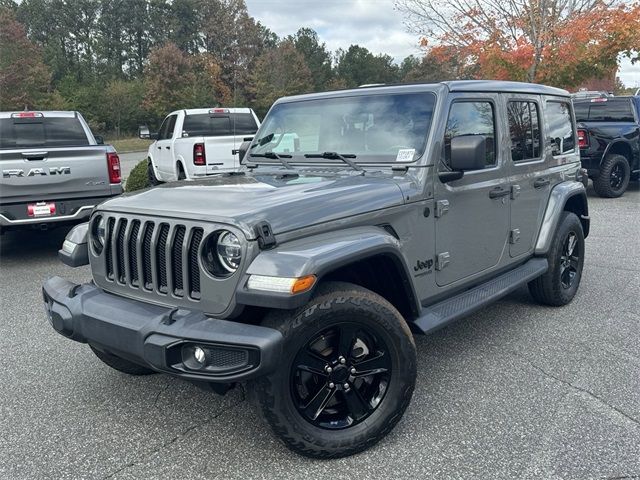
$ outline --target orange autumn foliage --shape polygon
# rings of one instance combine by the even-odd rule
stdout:
[[[488,9],[481,11],[476,8],[461,9],[460,5],[470,5],[454,0],[444,1],[455,6],[456,14],[440,23],[441,27],[439,32],[430,31],[431,40],[424,34],[419,42],[437,59],[444,62],[454,58],[465,65],[465,77],[539,82],[569,88],[576,86],[586,79],[603,77],[616,70],[619,54],[638,59],[640,48],[640,2],[612,6],[596,1],[591,8],[563,15],[545,12],[546,18],[544,23],[533,17],[540,14],[541,3],[537,0],[530,0],[517,3],[521,7],[508,18],[494,10]],[[410,0],[415,5],[420,4],[422,0]]]

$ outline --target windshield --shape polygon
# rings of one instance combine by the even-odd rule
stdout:
[[[250,149],[252,155],[260,156],[267,152],[291,155],[294,161],[304,160],[306,155],[321,154],[325,152],[334,152],[344,155],[349,155],[357,162],[413,162],[424,152],[436,98],[433,93],[418,93],[370,95],[311,100],[278,104],[270,111]]]
[[[78,118],[62,117],[36,117],[34,118],[6,118],[0,119],[0,148],[6,149],[11,148],[52,147],[79,146],[89,145],[89,140]]]

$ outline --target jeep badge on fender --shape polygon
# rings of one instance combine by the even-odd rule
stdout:
[[[134,375],[164,372],[223,393],[238,383],[245,383],[249,396],[265,421],[289,448],[309,457],[332,458],[354,454],[375,444],[393,429],[410,403],[416,382],[417,360],[413,333],[427,334],[490,303],[524,285],[541,305],[563,306],[572,301],[580,284],[590,223],[585,188],[579,179],[580,159],[571,100],[567,91],[540,85],[492,81],[457,81],[434,84],[371,87],[282,98],[273,105],[250,145],[242,149],[242,171],[194,181],[176,182],[102,202],[91,215],[90,221],[71,230],[58,254],[68,266],[90,265],[93,282],[79,284],[54,276],[43,286],[45,309],[52,327],[63,336],[88,345],[100,360],[116,370]]]

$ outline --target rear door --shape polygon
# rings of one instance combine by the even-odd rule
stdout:
[[[509,162],[511,189],[511,199],[509,251],[511,257],[517,257],[531,252],[543,217],[549,194],[551,181],[548,162],[544,154],[542,122],[542,104],[540,96],[532,95],[503,94],[506,104],[509,139]]]
[[[16,115],[0,118],[0,167],[2,174],[0,181],[0,198],[3,204],[30,201],[56,199],[106,196],[111,194],[107,165],[106,148],[102,146],[92,145],[93,139],[89,139],[88,132],[78,117],[71,114],[67,116],[51,116],[42,114],[27,117]]]

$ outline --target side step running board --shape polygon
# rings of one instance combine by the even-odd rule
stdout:
[[[548,269],[548,261],[544,258],[533,258],[517,268],[501,275],[471,289],[450,298],[426,307],[423,311],[423,315],[414,321],[414,325],[423,333],[430,333],[444,326],[449,323],[467,315],[489,304],[515,290],[524,284],[545,273]]]

